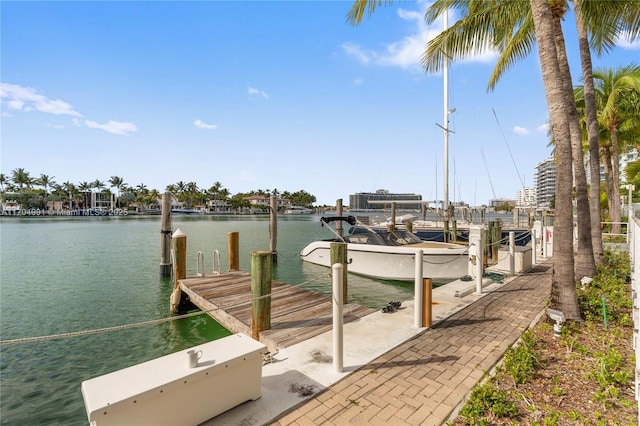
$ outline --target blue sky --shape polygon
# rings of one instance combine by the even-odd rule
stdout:
[[[422,21],[426,2],[399,2],[380,8],[357,28],[345,22],[352,1],[246,1],[30,2],[4,1],[0,4],[2,109],[0,172],[10,176],[13,169],[24,168],[34,178],[46,173],[57,182],[107,181],[116,174],[132,187],[142,183],[163,192],[166,186],[183,180],[207,189],[218,181],[233,194],[258,189],[288,191],[304,190],[316,196],[318,204],[333,205],[339,197],[348,205],[349,194],[386,189],[390,191],[421,194],[425,200],[443,198],[443,132],[436,124],[443,124],[443,75],[426,75],[418,65],[425,42],[443,29],[441,20],[428,27]],[[527,59],[515,65],[489,94],[485,89],[496,59],[491,54],[450,65],[449,84],[450,129],[449,148],[449,199],[480,205],[495,197],[514,198],[518,188],[533,186],[535,165],[548,157],[547,109],[536,49]],[[594,67],[617,67],[640,61],[640,44],[621,43],[603,58],[594,58]],[[565,32],[574,75],[580,72],[572,15],[565,20]]]

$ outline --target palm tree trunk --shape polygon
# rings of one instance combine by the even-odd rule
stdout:
[[[553,268],[550,307],[562,311],[569,320],[582,320],[578,304],[574,271],[573,242],[573,220],[571,196],[572,188],[572,150],[569,123],[570,117],[568,113],[572,107],[567,101],[567,97],[561,81],[563,77],[558,62],[555,41],[555,31],[552,12],[548,0],[530,0],[536,35],[543,78],[554,138],[556,142],[556,190],[555,195],[556,205],[554,227]]]
[[[604,168],[605,186],[605,192],[607,197],[608,205],[608,210],[609,220],[612,220],[612,213],[613,205],[612,207],[613,190],[612,165],[611,156],[611,152],[609,146],[605,146],[601,148],[602,162]]]
[[[586,177],[582,147],[582,131],[580,127],[579,118],[575,104],[575,99],[573,93],[573,85],[566,53],[566,48],[562,31],[560,17],[554,18],[555,30],[555,38],[560,71],[563,75],[562,79],[564,95],[569,96],[566,103],[572,107],[567,112],[569,119],[569,126],[571,138],[572,158],[577,209],[576,213],[577,231],[577,244],[575,260],[575,272],[577,280],[585,276],[594,277],[596,272],[591,235],[591,222]]]
[[[590,176],[589,199],[591,226],[591,239],[595,264],[603,264],[604,260],[601,226],[600,191],[599,134],[599,127],[597,117],[596,96],[593,75],[593,69],[587,31],[582,12],[582,0],[573,0],[574,6],[574,12],[579,41],[582,68],[585,105],[585,110],[589,148],[589,160]]]
[[[610,203],[611,208],[610,213],[612,223],[612,233],[617,234],[621,233],[621,215],[619,165],[619,147],[616,127],[611,129],[611,169],[612,175],[611,177],[612,191]]]

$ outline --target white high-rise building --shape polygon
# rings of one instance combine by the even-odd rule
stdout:
[[[526,187],[516,192],[516,206],[536,206],[536,192],[535,188]]]
[[[536,184],[535,194],[536,198],[536,206],[549,209],[551,201],[555,195],[555,191],[556,171],[553,157],[549,157],[549,158],[541,162],[536,165],[536,174],[535,178]]]

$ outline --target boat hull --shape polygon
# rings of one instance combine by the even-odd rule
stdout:
[[[455,279],[468,274],[468,256],[466,247],[453,244],[441,243],[427,243],[408,246],[376,246],[364,244],[347,244],[348,272],[385,280],[415,281],[415,268],[414,259],[417,249],[421,249],[423,253],[423,278],[442,279]],[[304,248],[300,254],[301,260],[328,267],[330,266],[330,246],[333,241],[315,241]]]

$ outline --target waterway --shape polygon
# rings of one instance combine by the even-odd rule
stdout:
[[[121,326],[170,317],[169,306],[172,278],[160,277],[160,216],[137,217],[50,217],[0,218],[0,341],[53,335]],[[32,341],[0,346],[0,425],[87,425],[87,419],[80,386],[82,381],[228,335],[226,330],[205,314],[191,318],[80,336]],[[227,241],[229,232],[240,232],[240,268],[249,272],[251,250],[269,250],[269,221],[267,216],[173,216],[172,230],[181,229],[187,236],[188,275],[196,274],[197,251],[204,253],[206,271],[212,269],[212,252],[219,249],[223,271],[228,268]],[[319,215],[280,216],[278,226],[278,262],[274,267],[274,279],[329,294],[331,285],[329,269],[302,262],[297,254],[308,242],[332,236],[320,224]],[[413,283],[390,283],[349,275],[349,300],[379,309],[392,300],[406,300],[412,297]]]

